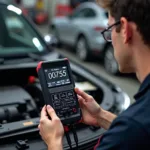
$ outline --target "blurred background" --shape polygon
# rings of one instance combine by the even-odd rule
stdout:
[[[111,44],[106,42],[101,35],[101,31],[105,29],[107,25],[108,19],[108,15],[106,11],[101,8],[96,4],[94,0],[6,0],[0,0],[3,2],[15,5],[21,9],[24,15],[35,23],[37,28],[43,36],[47,42],[50,42],[52,36],[55,37],[56,44],[54,44],[54,48],[59,52],[66,55],[70,59],[75,61],[81,64],[85,67],[90,70],[94,73],[103,77],[119,86],[128,94],[131,99],[131,103],[135,102],[134,101],[133,96],[138,90],[140,85],[134,74],[122,75],[118,70],[118,65],[114,57],[113,52],[113,48]]]

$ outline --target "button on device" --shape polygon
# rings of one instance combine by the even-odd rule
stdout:
[[[59,104],[54,104],[55,109],[61,109],[63,107]]]
[[[52,101],[55,103],[53,104],[60,104],[60,100],[59,99],[57,100]]]
[[[74,106],[74,102],[70,101],[69,101],[65,103],[67,104],[65,105],[70,106]]]
[[[76,104],[73,100],[71,104],[70,102],[70,106],[72,107],[76,106]]]
[[[71,110],[75,113],[78,111],[76,110],[78,109],[74,108]]]
[[[58,100],[59,98],[58,94],[54,94],[53,96],[52,94],[52,99],[54,100]]]
[[[69,109],[69,107],[65,107],[67,108],[63,108],[63,111],[68,111]]]
[[[67,103],[61,102],[61,106],[64,107],[67,105],[65,104]]]
[[[71,91],[70,90],[67,94],[68,97],[73,97],[73,92]]]
[[[70,102],[70,99],[66,98],[65,99],[66,102]]]
[[[70,106],[67,102],[65,105],[66,107]]]
[[[54,103],[55,106],[61,106],[61,104],[59,103]]]
[[[66,93],[60,93],[60,98],[66,98]]]

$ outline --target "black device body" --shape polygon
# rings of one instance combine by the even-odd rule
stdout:
[[[46,105],[48,105],[48,104],[52,106],[56,112],[56,113],[61,120],[64,125],[77,123],[81,118],[81,109],[80,111],[77,95],[74,90],[75,86],[75,84],[72,76],[72,72],[70,66],[69,61],[66,57],[66,59],[58,59],[54,61],[50,61],[40,62],[37,67],[37,71],[42,89],[43,93],[43,95]]]

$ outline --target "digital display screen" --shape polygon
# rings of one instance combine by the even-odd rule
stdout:
[[[63,85],[70,84],[71,82],[69,77],[67,68],[66,66],[62,66],[62,67],[53,68],[49,69],[46,69],[44,70],[46,77],[48,87],[54,87]]]

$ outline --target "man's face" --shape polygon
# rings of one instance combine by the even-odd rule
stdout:
[[[133,72],[132,61],[132,53],[128,43],[126,41],[127,36],[126,33],[126,28],[122,27],[122,21],[121,24],[117,25],[113,27],[112,28],[112,35],[111,33],[112,39],[112,44],[114,48],[114,54],[115,58],[118,63],[120,72],[125,73],[129,73]],[[111,25],[115,23],[116,22],[114,18],[113,17],[109,15],[109,19],[108,24]],[[116,28],[119,27],[120,25],[120,29],[118,33],[116,30]]]

